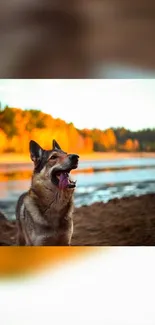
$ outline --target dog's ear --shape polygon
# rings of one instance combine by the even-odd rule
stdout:
[[[31,140],[29,144],[29,148],[31,160],[35,163],[36,163],[41,159],[43,152],[43,150],[35,141]]]
[[[58,143],[57,143],[55,139],[53,141],[53,150],[56,149],[57,149],[61,150],[61,148]]]

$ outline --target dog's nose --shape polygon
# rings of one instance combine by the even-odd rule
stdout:
[[[79,158],[79,156],[75,154],[71,154],[70,153],[69,158],[72,162],[77,162]]]

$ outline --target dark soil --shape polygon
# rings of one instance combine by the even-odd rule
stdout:
[[[112,200],[105,204],[101,202],[93,204],[90,206],[85,206],[75,209],[74,218],[74,232],[72,240],[72,245],[77,246],[155,246],[155,194],[151,194],[138,197],[132,197]],[[15,222],[8,221],[3,214],[0,213],[0,245],[15,245],[16,230],[16,226]]]

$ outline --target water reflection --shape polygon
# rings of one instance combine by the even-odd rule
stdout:
[[[78,171],[74,171],[73,176],[77,181],[77,188],[75,194],[75,205],[79,206],[92,203],[98,201],[102,201],[106,202],[113,198],[120,198],[124,196],[137,195],[155,192],[155,158],[136,158],[134,159],[129,159],[98,161],[93,160],[81,162]],[[9,217],[13,217],[14,215],[16,201],[21,193],[28,190],[30,186],[32,171],[32,165],[25,166],[21,165],[20,167],[19,165],[11,169],[11,165],[7,170],[7,166],[0,169],[0,209],[6,213]]]

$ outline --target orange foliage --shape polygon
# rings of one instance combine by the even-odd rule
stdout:
[[[125,143],[124,145],[124,149],[127,151],[132,151],[134,147],[134,145],[132,139],[128,139]]]
[[[29,149],[29,144],[30,136],[29,132],[25,131],[24,132],[23,134],[16,136],[18,135],[13,136],[10,140],[9,138],[8,144],[7,151],[11,152],[22,153],[27,153]]]
[[[0,153],[4,152],[7,147],[8,141],[7,142],[7,137],[3,130],[1,128],[0,131]]]
[[[112,149],[111,150],[115,149],[117,141],[116,140],[115,134],[114,134],[113,130],[109,129],[105,131],[101,137],[101,142],[106,150]]]
[[[127,151],[133,152],[134,151],[138,151],[139,149],[139,144],[138,140],[134,139],[136,140],[129,139],[125,142],[124,147],[124,149]]]
[[[51,149],[52,145],[52,140],[56,139],[65,152],[82,153],[90,153],[93,151],[115,151],[118,146],[116,135],[113,129],[108,129],[104,131],[97,129],[90,130],[85,128],[86,129],[80,130],[76,129],[72,122],[68,124],[64,121],[60,119],[55,119],[50,115],[37,110],[25,110],[8,107],[0,111],[0,121],[1,125],[0,134],[0,152],[3,153],[3,152],[28,153],[29,149],[29,141],[32,139],[39,143],[44,149]],[[130,151],[139,151],[139,144],[138,140],[134,140],[128,139],[122,147],[123,150]],[[125,134],[127,130],[123,129],[119,133]]]
[[[40,146],[46,149],[51,149],[52,145],[52,141],[53,133],[51,129],[44,128],[40,130],[40,129],[35,128],[31,133],[31,139],[32,139],[40,144]]]
[[[97,149],[96,147],[97,151],[102,151],[115,150],[117,145],[117,140],[114,131],[111,129],[105,130],[107,131],[103,131],[96,129],[94,129],[92,134],[94,142],[97,143],[98,148]]]
[[[84,150],[83,152],[85,153],[88,153],[93,151],[93,143],[91,138],[90,137],[86,137],[84,140],[84,148],[83,146]]]

